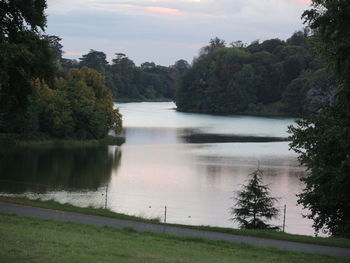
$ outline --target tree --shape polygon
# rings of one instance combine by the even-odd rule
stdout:
[[[346,82],[349,86],[350,76],[350,34],[349,30],[350,22],[350,2],[346,0],[312,0],[312,9],[308,10],[303,13],[303,17],[310,27],[315,33],[314,42],[319,52],[325,59],[328,67],[337,77],[342,82]]]
[[[174,65],[173,64],[173,68],[179,73],[182,74],[190,68],[190,66],[188,62],[185,60],[181,59],[177,61],[176,61]]]
[[[309,111],[303,110],[303,101],[316,102],[311,96],[318,97],[317,101],[324,101],[329,100],[328,92],[319,92],[311,85],[302,85],[303,73],[308,72],[318,75],[317,71],[326,67],[310,44],[310,30],[307,26],[303,31],[296,32],[286,41],[275,39],[266,40],[261,43],[255,41],[247,46],[240,41],[233,42],[230,47],[225,47],[225,42],[217,38],[211,40],[209,44],[201,49],[199,57],[195,58],[190,67],[181,74],[176,92],[176,102],[178,110],[183,111],[227,114],[254,113],[270,115],[275,114],[287,115],[291,116],[309,114]],[[324,75],[324,79],[330,79],[329,73]],[[298,81],[290,85],[294,80]],[[292,104],[296,101],[297,105]]]
[[[248,184],[243,186],[243,190],[239,191],[234,198],[236,202],[234,207],[231,208],[232,220],[238,222],[241,228],[248,229],[278,229],[278,227],[267,224],[266,221],[278,217],[279,213],[278,209],[274,207],[274,205],[278,198],[270,197],[269,194],[269,187],[262,184],[262,178],[263,172],[259,168],[251,174],[251,178]]]
[[[350,154],[350,34],[349,30],[350,22],[350,2],[346,0],[313,0],[311,9],[304,12],[303,17],[315,34],[313,38],[318,51],[325,60],[327,67],[336,79],[338,85],[335,96],[331,104],[321,107],[317,114],[305,119],[298,121],[296,126],[290,128],[292,142],[289,146],[298,153],[300,162],[307,167],[308,175],[301,180],[305,183],[305,188],[299,196],[299,203],[311,212],[306,216],[314,221],[313,226],[316,232],[323,230],[334,236],[341,236],[350,237]]]
[[[60,37],[53,35],[47,35],[43,37],[49,42],[49,45],[52,51],[53,57],[54,62],[61,61],[63,53],[62,47],[63,48],[62,44],[60,42],[62,39]]]
[[[118,133],[121,131],[121,116],[117,110],[113,108],[114,104],[111,92],[105,85],[103,75],[90,68],[84,67],[81,69],[71,69],[65,79],[61,79],[58,87],[67,94],[67,98],[71,107],[72,115],[75,125],[75,129],[74,133],[77,138],[86,139],[99,139],[105,137],[111,129]]]
[[[39,34],[46,27],[46,17],[44,13],[46,6],[46,0],[31,0],[33,1],[20,0],[14,1],[1,1],[0,4],[0,94],[0,131],[5,132],[20,132],[24,114],[29,104],[29,98],[34,89],[34,80],[39,79],[48,82],[52,82],[55,67],[52,61],[52,53],[49,46],[49,42]],[[6,125],[1,125],[1,123],[6,123]]]
[[[105,73],[106,67],[108,64],[107,60],[106,59],[106,55],[104,52],[98,51],[91,49],[88,54],[83,55],[80,59],[79,57],[81,67],[88,67],[93,69],[99,72],[100,73]]]
[[[210,40],[208,45],[204,47],[200,50],[200,56],[206,55],[212,53],[215,49],[227,47],[226,46],[225,40],[223,40],[217,37],[214,37],[216,38]]]

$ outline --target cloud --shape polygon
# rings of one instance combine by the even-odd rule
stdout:
[[[182,18],[186,17],[186,13],[180,11],[176,9],[160,7],[147,7],[144,9],[151,13],[156,14],[158,14],[164,16],[172,16]]]
[[[228,43],[239,40],[249,43],[256,39],[262,40],[273,38],[287,39],[295,31],[303,27],[301,16],[304,10],[309,8],[310,0],[48,0],[48,34],[60,35],[63,39],[64,50],[71,51],[66,53],[67,56],[74,57],[87,53],[90,48],[106,52],[110,56],[117,52],[125,53],[138,64],[146,60],[165,65],[173,64],[176,58],[183,58],[190,61],[197,54],[200,47],[206,45],[210,39],[216,36],[223,39]]]
[[[209,13],[205,13],[198,11],[192,10],[180,5],[179,8],[173,8],[161,6],[150,6],[146,4],[146,1],[136,4],[132,2],[123,3],[109,2],[98,2],[91,4],[97,8],[101,11],[108,12],[114,12],[119,13],[124,12],[130,12],[130,14],[141,14],[154,15],[167,18],[181,18],[181,19],[194,17],[199,16],[210,18],[228,18],[228,16],[223,14]],[[152,1],[153,5],[155,2],[158,4],[162,4],[164,5],[168,2],[161,1]],[[199,0],[189,0],[185,3],[194,2],[198,3]]]
[[[218,15],[210,14],[202,13],[204,14],[200,14],[198,15],[210,18],[218,18],[227,19],[230,17],[226,15]]]
[[[303,5],[307,4],[311,4],[311,0],[293,0],[296,2],[300,4],[304,4]]]
[[[64,51],[64,55],[70,57],[81,57],[83,54],[83,52],[68,51]]]

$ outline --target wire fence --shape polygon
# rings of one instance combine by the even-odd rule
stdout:
[[[0,196],[13,196],[26,197],[30,199],[55,200],[55,201],[68,203],[82,207],[91,206],[91,198],[94,201],[92,206],[96,208],[101,208],[108,209],[115,212],[121,213],[130,214],[130,211],[136,211],[132,207],[122,205],[122,202],[115,197],[121,194],[114,191],[107,185],[91,189],[87,189],[75,187],[59,186],[55,186],[46,184],[9,180],[4,180],[0,179],[0,185],[2,185],[0,189]],[[157,201],[157,205],[152,202],[136,203],[140,214],[133,215],[166,223],[169,217],[182,221],[187,221],[193,218],[208,217],[208,215],[204,215],[202,210],[190,208],[183,206],[178,206],[176,205],[168,206],[164,200],[162,205],[158,204],[162,202]],[[3,183],[7,184],[28,186],[29,190],[19,193],[7,192],[3,190]],[[275,206],[281,213],[282,217],[281,222],[278,226],[284,233],[286,228],[286,216],[287,208],[285,204]],[[134,194],[123,193],[124,199],[128,196],[137,197],[140,199],[146,199],[147,195],[138,194],[132,193]],[[42,191],[34,191],[43,188],[45,189]],[[182,215],[181,217],[173,215]],[[109,202],[113,199],[113,203]],[[227,209],[229,212],[230,208]]]

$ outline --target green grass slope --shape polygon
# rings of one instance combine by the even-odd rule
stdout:
[[[196,226],[172,224],[167,224],[170,225],[194,229],[209,231],[240,235],[281,240],[313,244],[336,247],[350,248],[350,239],[330,237],[325,238],[283,233],[278,231],[268,230],[243,230],[239,229],[204,226]],[[87,208],[76,207],[69,204],[62,204],[52,201],[31,200],[26,198],[13,198],[0,196],[0,202],[5,202],[31,206],[64,211],[73,212],[84,214],[101,216],[126,220],[138,221],[157,224],[161,224],[158,219],[148,219],[116,213],[105,209]]]
[[[288,252],[270,248],[259,248],[246,245],[182,238],[135,232],[130,229],[121,230],[105,227],[98,227],[30,218],[4,214],[0,214],[0,262],[24,262],[28,263],[35,262],[82,262],[86,263],[93,262],[116,262],[120,263],[129,262],[190,262],[212,263],[219,262],[252,263],[256,262],[263,263],[269,262],[300,263],[304,262],[311,263],[329,263],[334,262],[341,263],[350,262],[345,258],[338,258],[304,253]]]

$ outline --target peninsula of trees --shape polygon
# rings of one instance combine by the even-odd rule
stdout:
[[[285,41],[278,39],[272,39],[261,42],[255,41],[248,45],[240,41],[234,42],[227,46],[224,40],[217,38],[212,39],[209,44],[201,49],[199,55],[193,62],[190,68],[184,73],[179,89],[177,90],[176,103],[179,111],[224,114],[234,114],[239,113],[269,115],[302,116],[312,113],[321,104],[327,104],[331,101],[336,83],[327,73],[321,60],[310,43],[313,39],[310,30],[306,29],[295,33]]]

